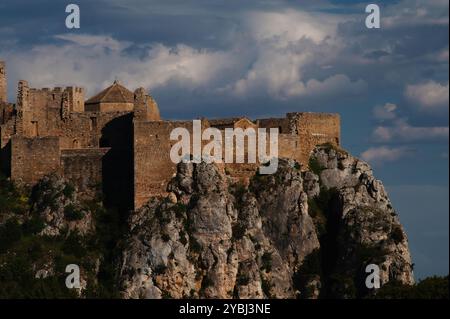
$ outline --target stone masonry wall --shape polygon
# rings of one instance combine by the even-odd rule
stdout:
[[[77,149],[61,150],[61,168],[62,174],[76,186],[79,192],[91,196],[95,195],[95,191],[101,186],[102,180],[102,160],[104,156],[109,150],[109,148],[98,148],[94,149]]]
[[[170,132],[177,127],[183,127],[192,132],[192,121],[177,122],[159,121],[146,122],[140,121],[134,121],[134,204],[136,208],[142,206],[152,195],[164,195],[167,183],[176,172],[176,166],[170,159],[170,149],[177,141],[170,141]]]
[[[170,149],[177,141],[170,141],[170,132],[177,127],[185,127],[192,133],[192,121],[175,122],[171,121],[134,121],[134,204],[136,209],[143,205],[151,196],[166,195],[166,185],[176,172],[176,166],[170,159]],[[310,154],[316,145],[326,143],[340,144],[340,117],[336,114],[314,113],[289,113],[286,119],[265,119],[256,121],[256,125],[245,119],[237,121],[234,126],[243,128],[260,126],[265,128],[276,127],[285,133],[279,133],[278,144],[279,157],[283,157],[296,159],[303,167],[307,167]],[[221,165],[229,176],[236,181],[247,182],[249,177],[253,175],[259,166],[259,162],[251,164],[247,163],[240,164],[234,163],[228,163]],[[209,126],[208,120],[203,120],[204,129]],[[225,142],[223,129],[222,131],[222,141]],[[204,146],[209,141],[202,141]],[[236,146],[233,150],[236,154]],[[224,144],[222,149],[224,153]]]
[[[45,137],[29,138],[18,136],[13,136],[11,140],[11,177],[13,180],[29,184],[33,184],[46,175],[53,172],[60,172],[60,158],[59,137]]]
[[[3,172],[17,180],[32,184],[44,175],[55,171],[63,174],[71,180],[82,190],[88,190],[93,183],[103,181],[106,192],[110,201],[133,202],[137,209],[153,195],[165,195],[167,183],[175,173],[176,166],[170,159],[170,150],[177,141],[170,141],[170,132],[177,127],[183,127],[192,133],[192,121],[161,121],[157,104],[142,88],[135,90],[135,103],[102,104],[103,110],[94,110],[84,106],[84,89],[76,87],[35,89],[29,87],[26,81],[19,81],[15,111],[11,112],[12,105],[6,103],[6,76],[5,65],[0,60],[0,166]],[[243,117],[234,119],[202,120],[202,130],[212,125],[221,129],[222,140],[225,144],[224,128],[254,128],[279,129],[278,151],[279,157],[295,158],[303,167],[307,166],[310,153],[316,145],[328,142],[340,145],[340,117],[336,114],[314,113],[289,113],[283,118],[270,118],[253,121]],[[259,167],[259,163],[247,164],[247,153],[244,164],[235,163],[219,165],[233,180],[245,182]],[[129,193],[130,199],[120,196]],[[202,148],[208,141],[202,141]],[[226,149],[223,143],[222,152]]]
[[[7,85],[6,68],[5,63],[4,61],[0,61],[0,104],[5,103],[7,103],[8,98],[7,95]]]
[[[306,166],[309,160],[310,154],[316,145],[327,143],[332,143],[340,146],[340,118],[338,114],[320,113],[288,113],[287,116],[289,118],[292,128],[298,136],[297,154],[295,159]]]

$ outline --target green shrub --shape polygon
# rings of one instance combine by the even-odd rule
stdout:
[[[76,233],[71,233],[66,239],[63,244],[62,247],[62,252],[63,252],[67,255],[72,255],[76,257],[80,258],[86,255],[86,249],[81,237]]]
[[[272,298],[271,287],[272,289],[272,284],[267,280],[266,279],[262,279],[261,282],[261,287],[264,293],[268,298]]]
[[[5,213],[23,214],[29,211],[29,199],[25,191],[20,189],[9,180],[0,174],[0,214]]]
[[[414,285],[404,285],[395,281],[391,281],[376,291],[375,295],[368,296],[369,298],[380,299],[449,299],[449,277],[432,276],[424,279]]]
[[[319,195],[315,198],[315,200],[319,208],[324,212],[326,212],[329,208],[331,201],[336,198],[339,194],[338,190],[336,188],[332,188],[328,189],[324,187],[321,187]]]
[[[214,283],[212,279],[208,276],[204,276],[201,283],[201,288],[200,292],[204,291],[205,289],[214,285]]]
[[[310,279],[316,276],[322,277],[322,272],[320,250],[316,249],[305,257],[302,264],[294,275],[293,280],[294,285],[298,290],[302,292],[301,297],[305,299],[310,297],[314,291],[311,286],[308,285]]]
[[[37,234],[43,230],[45,226],[45,223],[43,219],[39,216],[33,216],[22,224],[22,227],[24,235],[32,235]]]
[[[182,245],[186,245],[188,242],[186,238],[186,232],[183,230],[182,229],[179,233],[179,239],[182,244]]]
[[[44,248],[41,242],[37,240],[33,241],[32,241],[27,250],[28,255],[32,261],[36,261],[40,259],[42,256],[44,252]]]
[[[174,212],[176,217],[180,219],[183,218],[184,218],[184,212],[186,212],[187,208],[187,207],[185,204],[181,203],[176,203],[172,208],[172,209]]]
[[[403,231],[399,225],[395,225],[392,230],[391,235],[391,237],[394,241],[397,244],[403,241],[404,239]]]
[[[339,192],[336,188],[326,189],[325,187],[321,187],[319,195],[312,199],[308,199],[308,213],[313,219],[319,238],[323,237],[327,232],[327,227],[328,219],[330,211],[330,206],[335,199],[339,196]]]
[[[354,280],[351,276],[339,273],[333,273],[329,279],[329,284],[332,288],[333,294],[335,297],[349,299],[353,299],[357,297],[357,289]]]
[[[319,176],[320,176],[321,172],[326,168],[322,166],[321,165],[318,160],[314,157],[310,157],[308,165],[309,169],[314,173]]]
[[[238,285],[243,286],[245,286],[249,284],[250,280],[249,276],[247,274],[243,274],[241,272],[238,276],[236,281]]]
[[[272,268],[272,254],[268,252],[265,252],[262,257],[261,259],[262,263],[262,267],[261,268],[262,270],[266,270],[267,272],[271,272]]]
[[[6,223],[0,226],[0,253],[4,253],[5,252],[9,249],[17,242],[21,239],[22,235],[22,230],[21,226],[16,219],[9,219]]]
[[[64,196],[68,198],[72,198],[73,195],[75,191],[75,187],[72,184],[68,183],[67,183],[64,188],[63,191]]]
[[[449,278],[447,275],[446,277],[432,276],[422,280],[415,286],[416,290],[416,297],[420,299],[449,299]]]
[[[172,219],[171,218],[170,210],[166,210],[164,207],[160,206],[158,206],[155,211],[155,216],[159,222],[160,226],[163,227],[171,222]]]
[[[325,143],[319,145],[319,146],[327,151],[327,153],[332,149],[338,153],[344,154],[348,154],[348,152],[344,150],[344,149],[337,145],[333,143],[327,142]]]
[[[190,248],[192,252],[196,253],[200,253],[202,248],[200,244],[195,238],[191,236],[190,239]]]
[[[64,208],[64,215],[67,220],[71,221],[75,221],[83,219],[85,215],[84,215],[83,211],[80,210],[75,207],[74,205],[70,204]]]
[[[34,298],[77,298],[76,292],[74,290],[66,288],[63,274],[46,278],[35,278],[29,258],[23,255],[14,257],[8,260],[0,266],[0,299],[11,298],[27,299]]]
[[[163,274],[167,270],[167,266],[166,266],[162,264],[157,266],[153,269],[153,274],[155,275],[159,275]]]
[[[361,265],[363,265],[369,263],[377,263],[382,261],[384,257],[387,253],[384,249],[379,246],[372,246],[364,244],[359,244],[356,248],[355,254],[357,259]]]
[[[164,233],[161,235],[161,239],[165,242],[169,242],[171,238],[170,237],[168,234]]]
[[[317,217],[319,216],[317,215],[323,214],[321,211],[321,210],[317,203],[313,198],[309,198],[308,201],[308,211],[309,217],[310,215],[313,219]]]
[[[244,223],[238,221],[232,228],[232,231],[233,239],[238,240],[243,238],[246,232],[246,227],[244,224]]]
[[[241,183],[237,183],[233,185],[232,185],[229,190],[232,195],[233,193],[233,195],[235,199],[235,207],[239,210],[243,205],[243,197],[246,192],[247,192],[247,188]]]
[[[321,262],[320,251],[319,249],[315,249],[314,251],[307,255],[303,261],[302,265],[299,270],[299,272],[304,274],[307,275],[321,275],[322,272],[321,267]]]

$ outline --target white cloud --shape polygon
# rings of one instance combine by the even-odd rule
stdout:
[[[448,17],[449,4],[448,0],[417,0],[413,1],[409,0],[404,0],[387,7],[383,13],[382,22],[382,27],[389,28],[422,25],[449,25],[449,15]]]
[[[336,16],[325,14],[316,14],[293,10],[285,10],[280,12],[253,12],[245,16],[245,23],[252,36],[259,41],[274,41],[273,43],[280,47],[284,47],[290,43],[294,43],[304,38],[309,39],[318,44],[327,39],[335,36],[336,28],[339,21]]]
[[[14,70],[14,82],[20,79],[28,79],[33,87],[42,87],[80,85],[88,89],[88,95],[92,95],[112,82],[116,77],[131,89],[142,86],[149,90],[164,88],[185,91],[202,91],[211,94],[224,94],[242,97],[269,95],[271,98],[283,100],[304,97],[320,97],[331,98],[339,96],[356,95],[363,93],[367,88],[366,82],[360,79],[352,79],[342,71],[334,73],[332,68],[317,75],[305,71],[310,65],[327,66],[336,58],[336,53],[341,50],[343,45],[336,35],[338,23],[346,18],[339,15],[319,14],[309,13],[297,10],[286,10],[278,12],[254,12],[242,15],[242,30],[230,47],[221,49],[196,48],[182,44],[170,46],[154,43],[137,45],[127,41],[121,41],[107,35],[73,34],[63,34],[55,36],[57,43],[50,45],[37,45],[29,51],[0,51],[0,55],[7,60],[9,70]],[[139,55],[129,54],[138,49]]]
[[[115,51],[121,50],[125,48],[131,44],[128,42],[121,42],[116,40],[110,36],[95,35],[81,34],[62,34],[54,36],[54,38],[67,41],[71,43],[86,47],[103,48],[108,48]]]
[[[396,118],[396,116],[395,112],[397,108],[397,105],[392,103],[387,103],[385,104],[376,106],[373,110],[373,115],[374,115],[376,119],[383,120],[391,120]]]
[[[398,119],[393,122],[392,126],[380,126],[376,127],[373,133],[373,139],[377,142],[396,142],[394,143],[403,142],[435,141],[443,141],[448,140],[449,136],[449,127],[419,127],[410,125],[406,120],[402,119]]]
[[[381,146],[379,147],[372,147],[361,153],[361,158],[365,160],[374,164],[379,164],[385,162],[395,161],[411,154],[413,150],[403,147],[393,147]]]
[[[405,92],[405,96],[410,102],[418,107],[420,111],[431,112],[441,112],[444,110],[448,111],[449,103],[449,81],[445,84],[441,84],[437,82],[433,81],[429,81],[421,84],[407,85]]]
[[[148,89],[153,89],[166,86],[170,84],[175,84],[187,90],[209,86],[218,78],[225,69],[233,68],[235,61],[230,52],[197,49],[184,45],[169,47],[159,44],[153,44],[146,48],[144,56],[139,58],[125,53],[130,47],[130,43],[116,40],[109,36],[75,35],[56,35],[57,39],[64,40],[62,44],[36,46],[29,52],[9,52],[2,54],[6,59],[9,70],[14,70],[17,79],[28,79],[33,87],[46,87],[60,85],[78,85],[86,87],[91,95],[110,84],[116,77],[131,89],[142,86]]]
[[[448,63],[449,61],[449,49],[448,47],[446,48],[441,50],[435,53],[434,59],[439,62],[443,62]]]
[[[271,96],[278,99],[287,99],[306,96],[324,96],[351,95],[360,94],[365,91],[367,85],[363,80],[359,79],[352,81],[346,74],[330,74],[320,80],[315,78],[307,77],[305,69],[312,64],[322,66],[326,69],[330,69],[329,62],[333,60],[342,48],[342,43],[336,36],[338,23],[342,22],[344,18],[325,14],[313,14],[290,10],[286,10],[282,12],[254,12],[248,16],[247,27],[249,31],[249,41],[256,46],[256,57],[251,67],[244,75],[228,88],[233,93],[238,96],[244,96],[266,92]]]
[[[374,118],[383,123],[375,127],[372,134],[372,141],[379,143],[398,143],[429,142],[448,141],[449,135],[449,126],[415,126],[410,124],[406,118],[400,118],[396,113],[399,107],[395,104],[387,103],[385,104],[374,107],[373,112]]]

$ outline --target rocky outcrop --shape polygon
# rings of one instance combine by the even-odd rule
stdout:
[[[328,213],[334,213],[334,216],[329,216],[329,230],[332,234],[328,239],[328,247],[333,247],[337,250],[333,262],[333,275],[339,274],[338,279],[331,285],[332,295],[343,296],[367,292],[364,279],[367,275],[364,268],[369,264],[376,264],[380,269],[380,276],[381,286],[390,281],[395,281],[405,284],[413,284],[414,280],[410,253],[406,234],[381,182],[374,177],[372,170],[368,164],[352,156],[346,152],[328,145],[315,148],[311,158],[318,170],[322,192],[329,194],[329,208]],[[344,285],[340,285],[339,279],[350,279],[356,284],[352,292]]]
[[[231,185],[226,176],[220,172],[216,166],[203,163],[197,164],[179,164],[177,177],[168,185],[173,199],[154,199],[130,218],[131,232],[125,252],[121,269],[123,296],[133,298],[170,296],[174,298],[189,297],[214,298],[264,298],[268,297],[291,298],[297,296],[292,280],[295,269],[299,267],[304,257],[319,246],[313,222],[307,211],[307,198],[302,189],[301,171],[289,167],[294,162],[282,162],[282,166],[276,176],[255,178],[248,190],[240,185]]]
[[[167,298],[370,298],[377,291],[366,286],[367,266],[378,268],[381,286],[388,283],[410,285],[414,282],[406,234],[381,182],[375,178],[369,165],[333,145],[320,145],[311,154],[308,169],[291,160],[280,159],[277,172],[272,175],[255,175],[245,184],[236,184],[223,167],[204,163],[181,163],[167,188],[168,196],[164,198],[153,197],[140,209],[132,213],[103,205],[99,200],[86,200],[64,179],[55,175],[45,176],[30,193],[17,188],[8,180],[0,180],[0,199],[4,204],[0,213],[0,244],[1,272],[14,279],[2,285],[18,287],[15,282],[20,281],[23,288],[14,292],[23,297],[31,295],[78,297]],[[81,287],[74,293],[66,288],[63,280],[67,264],[80,265]],[[16,266],[24,264],[25,274],[16,280]]]
[[[365,286],[365,267],[372,263],[380,267],[381,284],[393,280],[408,284],[414,283],[406,235],[380,181],[375,179],[369,165],[330,145],[316,147],[311,157],[310,170],[300,170],[300,166],[292,160],[280,160],[278,171],[272,175],[255,175],[248,186],[233,183],[226,173],[213,164],[180,163],[175,177],[168,186],[169,196],[165,198],[154,198],[129,217],[129,231],[119,268],[119,276],[122,298],[304,298],[333,297],[342,298],[361,297],[371,293]]]

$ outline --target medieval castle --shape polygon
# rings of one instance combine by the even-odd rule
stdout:
[[[130,209],[140,208],[152,195],[165,195],[167,183],[175,173],[177,167],[169,158],[170,149],[176,141],[171,141],[169,137],[173,128],[180,126],[192,131],[192,121],[173,121],[161,119],[157,103],[142,87],[132,92],[116,81],[111,86],[85,101],[85,90],[80,87],[31,89],[26,81],[19,81],[16,104],[9,103],[7,97],[7,80],[5,63],[0,60],[0,167],[3,174],[18,182],[32,185],[46,174],[57,172],[69,180],[82,192],[88,193],[101,185],[106,200]],[[279,128],[279,156],[295,159],[303,165],[307,165],[309,155],[315,145],[328,142],[339,145],[340,141],[340,119],[337,114],[315,113],[288,113],[286,117],[251,120],[245,117],[220,119],[202,119],[202,128],[213,127],[223,130],[227,128]],[[236,179],[244,179],[254,173],[257,165],[247,164],[224,164],[227,174]]]

